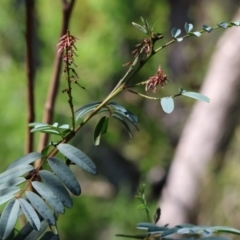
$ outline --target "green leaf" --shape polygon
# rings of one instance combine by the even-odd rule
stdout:
[[[37,127],[48,126],[48,124],[44,123],[33,122],[33,123],[28,124],[28,126],[33,127]]]
[[[201,35],[202,34],[198,31],[194,32],[189,32],[188,34],[192,36],[200,37]]]
[[[32,205],[38,212],[48,223],[50,225],[54,225],[56,224],[55,219],[52,213],[44,201],[36,194],[32,192],[28,191],[26,191],[26,195]]]
[[[172,97],[164,97],[166,98],[162,98],[160,102],[162,107],[163,111],[169,114],[174,110],[174,102]]]
[[[2,239],[6,239],[11,233],[14,228],[15,225],[17,220],[19,211],[20,209],[20,205],[18,201],[15,200],[17,199],[13,199],[7,204],[3,211],[1,215],[0,224],[0,238]]]
[[[185,30],[187,33],[191,32],[193,28],[193,24],[189,23],[188,25],[187,21],[184,26]]]
[[[42,154],[41,154],[37,152],[32,152],[28,154],[27,154],[22,157],[19,158],[12,163],[11,163],[7,169],[9,169],[19,165],[23,165],[27,164],[26,165],[31,163],[42,157]]]
[[[2,190],[2,189],[16,186],[24,182],[25,180],[26,182],[26,179],[22,177],[18,177],[14,178],[8,181],[1,184],[0,185],[0,190]]]
[[[54,157],[50,158],[48,158],[48,162],[51,168],[55,173],[58,177],[73,194],[78,196],[79,195],[81,194],[81,189],[78,181],[68,166],[59,159]]]
[[[48,231],[47,233],[46,231],[40,240],[59,240],[59,238],[60,240],[59,235],[56,235],[52,232]]]
[[[222,233],[229,233],[233,234],[240,235],[240,230],[234,228],[222,226],[215,226],[210,228],[215,232]]]
[[[207,32],[210,33],[213,29],[213,28],[206,25],[202,25],[202,29]]]
[[[49,205],[53,207],[56,212],[61,213],[63,214],[65,211],[64,205],[62,203],[59,199],[47,186],[40,182],[36,181],[35,181],[31,183],[33,184],[32,185],[37,192],[44,198]]]
[[[124,126],[128,133],[130,137],[131,139],[132,137],[132,135],[131,130],[129,126],[125,120],[118,115],[116,114],[112,114],[112,118],[113,117],[119,120]]]
[[[63,204],[65,206],[69,208],[71,208],[73,204],[72,201],[72,200],[67,190],[66,190],[64,186],[59,179],[50,172],[46,170],[42,170],[39,172],[42,179],[45,183],[50,189],[53,193],[53,194],[57,196]]]
[[[19,191],[20,191],[20,188],[14,186],[12,187],[8,187],[0,190],[0,199],[4,198],[5,196],[12,195],[12,196]]]
[[[48,224],[44,219],[42,222],[41,220],[40,230],[38,231],[34,230],[28,221],[24,227],[21,228],[21,229],[17,234],[14,240],[29,240],[38,239],[45,231],[49,225]]]
[[[114,113],[119,115],[125,118],[130,122],[131,122],[134,127],[138,130],[139,130],[137,126],[138,119],[137,116],[136,116],[132,113],[126,109],[122,106],[114,102],[109,102],[108,106],[109,106],[114,109],[113,110]]]
[[[18,200],[21,206],[21,208],[26,217],[33,228],[38,231],[39,230],[40,230],[41,225],[40,220],[37,214],[33,208],[25,199],[22,198],[18,199]]]
[[[164,237],[172,235],[176,233],[178,233],[176,232],[180,229],[177,227],[173,227],[175,228],[171,228],[166,230],[162,232],[161,231],[161,236]]]
[[[153,32],[158,22],[156,21],[153,25],[151,29],[152,33]]]
[[[152,227],[155,227],[156,225],[151,223],[145,222],[141,222],[143,223],[138,223],[136,226],[137,229],[146,230],[147,230]]]
[[[240,21],[232,21],[229,23],[233,26],[240,26]]]
[[[222,22],[217,25],[225,29],[228,27],[228,23],[226,22]]]
[[[134,22],[132,22],[132,25],[138,29],[139,30],[146,34],[149,32],[145,29],[145,28],[138,24]]]
[[[171,33],[172,37],[176,39],[178,35],[179,36],[181,34],[181,30],[176,28],[173,28],[171,31]]]
[[[188,92],[184,90],[181,89],[180,91],[181,95],[185,95],[184,96],[192,98],[200,101],[207,102],[209,103],[210,101],[210,99],[206,96],[199,93],[193,92]]]
[[[88,113],[94,110],[101,102],[97,101],[99,102],[94,102],[86,105],[80,108],[76,111],[75,110],[75,115],[76,121],[81,118]]]
[[[108,120],[110,119],[106,116],[103,116],[99,121],[96,126],[94,130],[94,139],[93,137],[94,145],[97,146],[101,143],[100,142],[101,136],[107,132],[108,124]]]
[[[70,129],[70,128],[69,124],[65,124],[60,126],[59,127],[59,128],[64,129]]]
[[[18,165],[11,168],[0,174],[0,184],[4,183],[5,182],[12,180],[10,179],[15,179],[15,178],[20,176],[28,172],[29,172],[34,169],[34,167],[30,165],[20,165],[18,166]]]
[[[88,172],[92,174],[96,174],[97,173],[97,169],[96,166],[90,158],[81,151],[78,149],[68,144],[64,144],[62,143],[57,146],[57,147],[60,152],[70,160],[83,169]]]

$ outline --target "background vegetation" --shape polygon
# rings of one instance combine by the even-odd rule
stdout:
[[[147,101],[124,92],[118,100],[139,117],[140,132],[134,132],[134,138],[130,139],[125,131],[115,127],[117,123],[111,121],[109,134],[105,135],[103,144],[97,148],[93,147],[92,136],[94,120],[82,131],[75,141],[96,163],[99,169],[98,177],[90,177],[76,169],[82,188],[82,196],[74,198],[74,208],[67,210],[65,217],[60,217],[59,226],[61,239],[76,239],[80,236],[89,240],[114,239],[116,233],[128,231],[130,233],[135,231],[135,223],[146,219],[144,212],[136,210],[137,202],[133,198],[139,182],[146,182],[152,214],[161,191],[161,179],[152,179],[154,171],[165,173],[170,166],[172,157],[182,129],[194,102],[184,98],[178,98],[176,110],[170,115],[163,113],[158,102]],[[196,29],[200,29],[202,24],[214,24],[220,21],[230,21],[239,3],[233,0],[229,1],[219,0],[177,1],[172,0],[152,1],[141,0],[83,1],[78,0],[75,5],[70,26],[71,33],[81,39],[77,44],[79,56],[76,60],[81,83],[88,89],[82,92],[79,88],[74,89],[75,106],[80,107],[91,101],[102,99],[125,70],[121,65],[131,60],[131,52],[142,37],[141,33],[132,27],[131,22],[139,22],[141,15],[151,23],[157,22],[157,31],[164,33],[165,41],[170,37],[170,29],[174,27],[183,28],[185,21],[194,23]],[[0,66],[1,80],[0,111],[2,115],[0,123],[1,135],[6,137],[0,138],[1,172],[5,170],[8,164],[23,154],[26,120],[26,102],[25,98],[26,86],[25,59],[25,12],[24,1],[16,0],[1,0],[0,5]],[[158,92],[163,96],[171,95],[178,87],[198,91],[208,65],[216,39],[222,34],[221,30],[212,34],[203,36],[199,39],[192,38],[168,48],[157,55],[148,63],[137,77],[145,81],[156,72],[157,67],[161,65],[164,72],[172,82]],[[239,228],[239,182],[238,178],[239,144],[239,128],[238,128],[227,154],[227,162],[218,174],[207,177],[200,201],[199,224],[227,225]],[[36,83],[36,120],[42,120],[43,105],[52,72],[53,61],[59,36],[61,21],[61,2],[41,0],[36,2],[36,46],[34,50],[38,57],[36,61],[37,70]],[[60,123],[65,121],[69,115],[69,109],[65,94],[59,93],[54,118]],[[152,184],[160,180],[160,185]],[[36,133],[36,143],[39,136]]]

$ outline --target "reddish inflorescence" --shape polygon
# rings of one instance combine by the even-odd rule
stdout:
[[[70,65],[73,63],[74,63],[73,55],[77,55],[76,54],[74,50],[77,50],[75,43],[78,39],[75,37],[71,35],[69,31],[67,31],[67,34],[66,34],[60,38],[60,41],[58,45],[56,46],[60,49],[58,49],[58,54],[64,53],[63,54],[62,58],[64,62],[68,62],[69,66]]]
[[[167,80],[168,82],[167,75],[162,73],[164,72],[162,71],[160,65],[157,72],[158,73],[154,76],[150,77],[146,85],[145,89],[147,92],[150,88],[154,90],[153,91],[155,94],[158,85],[161,85],[162,88],[164,88],[164,86],[166,83]]]
[[[133,57],[137,57],[140,53],[145,53],[143,54],[148,55],[150,53],[151,49],[150,44],[150,40],[148,39],[143,39],[140,43],[135,46],[137,48],[131,53],[135,56]]]

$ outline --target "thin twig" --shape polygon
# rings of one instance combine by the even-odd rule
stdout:
[[[43,122],[46,123],[50,124],[52,122],[53,116],[53,112],[55,104],[57,94],[59,87],[59,82],[61,69],[62,61],[62,56],[61,54],[57,54],[54,61],[54,67],[52,77],[47,96],[43,117]],[[63,15],[62,26],[61,30],[60,37],[64,35],[66,32],[68,28],[71,15],[75,0],[71,0],[69,3],[67,0],[62,0],[62,7]],[[49,138],[49,134],[41,134],[39,143],[38,148],[39,151],[41,151],[47,143]],[[40,163],[36,163],[37,165]]]

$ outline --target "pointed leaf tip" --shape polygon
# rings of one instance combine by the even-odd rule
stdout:
[[[181,93],[183,95],[187,97],[188,97],[201,101],[209,103],[210,102],[210,98],[209,98],[206,96],[202,94],[194,92],[189,92],[182,90]]]

